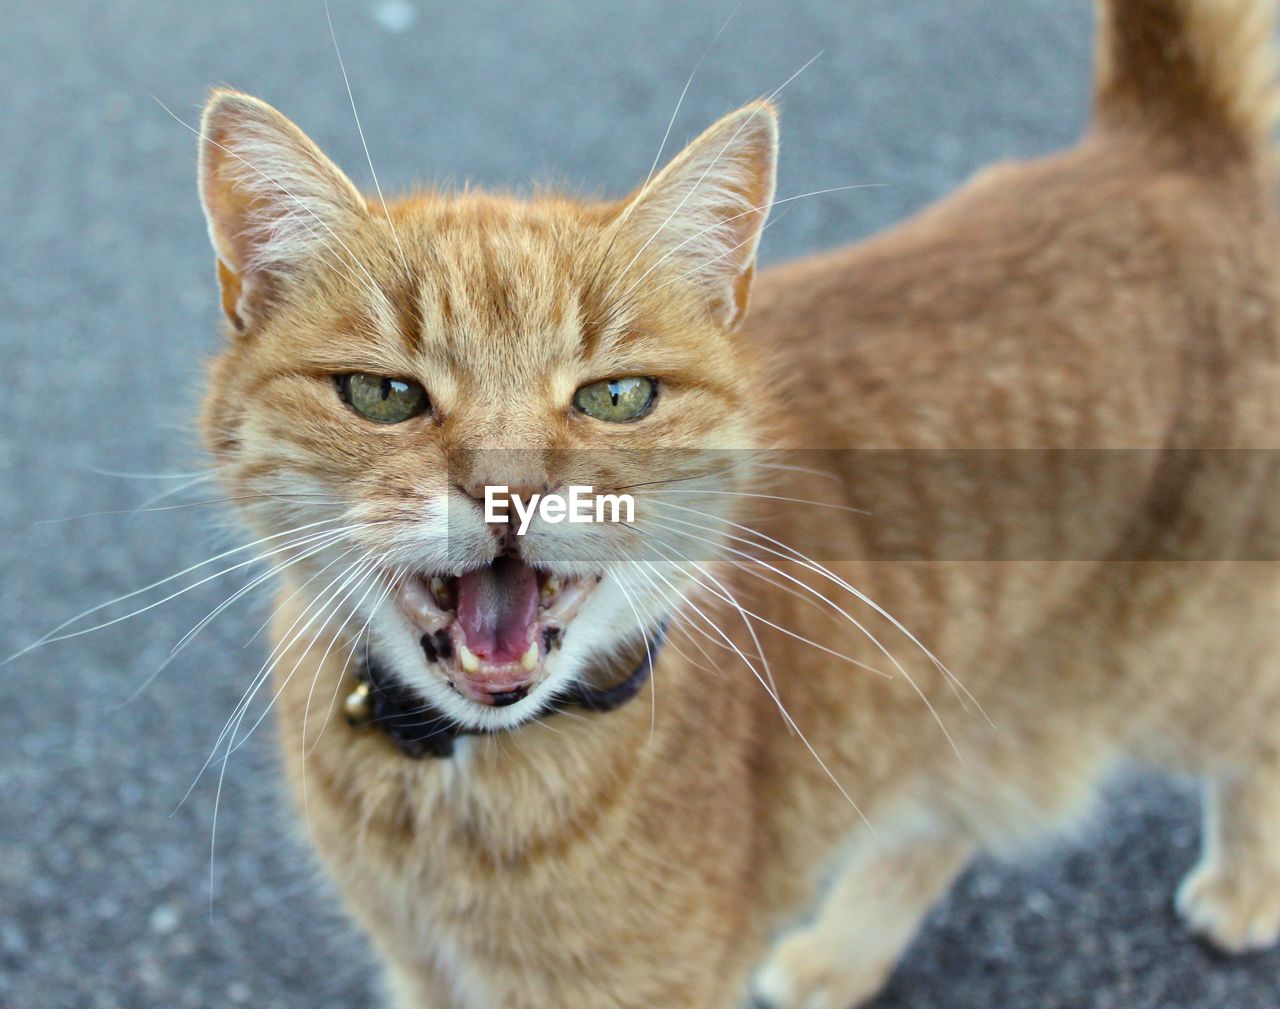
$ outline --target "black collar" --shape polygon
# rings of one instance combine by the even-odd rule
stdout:
[[[412,759],[449,757],[453,755],[455,741],[459,736],[491,734],[486,730],[470,729],[457,724],[428,703],[422,696],[396,679],[379,662],[376,655],[362,648],[355,667],[356,686],[345,702],[348,721],[355,726],[371,725],[382,728],[401,752]],[[651,676],[658,651],[665,638],[666,627],[663,623],[648,642],[639,664],[631,674],[614,686],[602,689],[575,683],[569,691],[556,700],[550,713],[575,705],[599,714],[619,709],[637,695]]]

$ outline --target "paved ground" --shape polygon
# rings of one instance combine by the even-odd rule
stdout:
[[[202,559],[232,540],[206,508],[44,521],[135,506],[172,481],[115,478],[100,471],[167,473],[200,466],[188,433],[203,359],[216,348],[212,266],[193,189],[193,137],[151,100],[153,94],[190,122],[207,85],[224,80],[263,95],[296,118],[359,179],[367,178],[319,0],[284,5],[237,0],[143,4],[10,4],[0,39],[0,361],[0,655],[68,616]],[[210,839],[215,788],[206,778],[174,814],[262,647],[240,648],[262,618],[260,603],[229,612],[133,703],[126,703],[178,637],[229,591],[210,584],[135,619],[46,649],[0,670],[0,1005],[16,1009],[253,1006],[259,1009],[372,1005],[374,972],[362,944],[335,914],[280,799],[268,730],[232,760],[220,807],[210,912]],[[775,260],[870,233],[942,193],[990,158],[1046,151],[1069,141],[1083,122],[1091,18],[1085,0],[913,0],[909,3],[746,0],[693,87],[676,131],[680,139],[738,103],[771,89],[820,48],[825,55],[786,91],[781,195],[858,182],[883,187],[798,202],[768,234],[766,258]],[[687,72],[732,6],[728,1],[617,3],[607,14],[564,0],[443,4],[335,0],[335,19],[382,181],[396,189],[428,177],[510,186],[548,177],[617,192],[644,175]],[[1190,792],[1142,780],[1117,786],[1107,810],[1084,839],[1014,867],[978,866],[937,914],[877,1007],[968,1009],[1270,1009],[1277,1005],[1278,955],[1225,963],[1204,953],[1171,920],[1168,895],[1193,857],[1197,830]]]

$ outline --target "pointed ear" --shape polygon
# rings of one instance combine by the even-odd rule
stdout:
[[[775,191],[778,136],[776,109],[769,103],[758,101],[724,117],[699,136],[635,197],[623,212],[622,226],[636,245],[672,265],[678,273],[703,286],[716,322],[733,329],[745,315],[754,273],[757,248]]]
[[[266,103],[237,91],[219,90],[212,94],[202,117],[199,162],[199,190],[217,260],[224,311],[239,331],[263,313],[278,285],[320,253],[341,248],[337,234],[366,211],[364,200],[351,182],[296,125]]]

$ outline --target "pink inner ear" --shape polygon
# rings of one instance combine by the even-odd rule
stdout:
[[[231,273],[240,275],[243,284],[250,273],[289,271],[323,251],[341,231],[365,213],[365,203],[353,184],[293,123],[269,105],[242,93],[223,91],[215,94],[206,109],[201,123],[200,193],[215,251]]]
[[[738,275],[733,287],[733,304],[729,327],[735,327],[741,323],[746,314],[750,299],[751,289],[755,274],[755,264],[753,260],[749,266]]]
[[[629,227],[638,249],[651,253],[692,285],[702,286],[725,326],[736,326],[745,314],[754,273],[756,245],[774,194],[776,158],[776,116],[769,105],[748,106],[723,118],[695,140],[662,171],[637,198]]]
[[[221,298],[221,306],[225,314],[237,331],[242,332],[246,329],[246,321],[241,311],[241,299],[243,287],[242,278],[227,266],[222,257],[217,257],[217,269]]]

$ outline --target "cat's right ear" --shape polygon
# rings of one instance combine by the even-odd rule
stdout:
[[[204,110],[200,130],[199,191],[216,257],[223,310],[237,330],[243,331],[267,312],[273,295],[295,274],[324,252],[341,247],[339,235],[353,220],[368,213],[365,202],[353,184],[298,127],[267,103],[237,91],[214,90]]]

